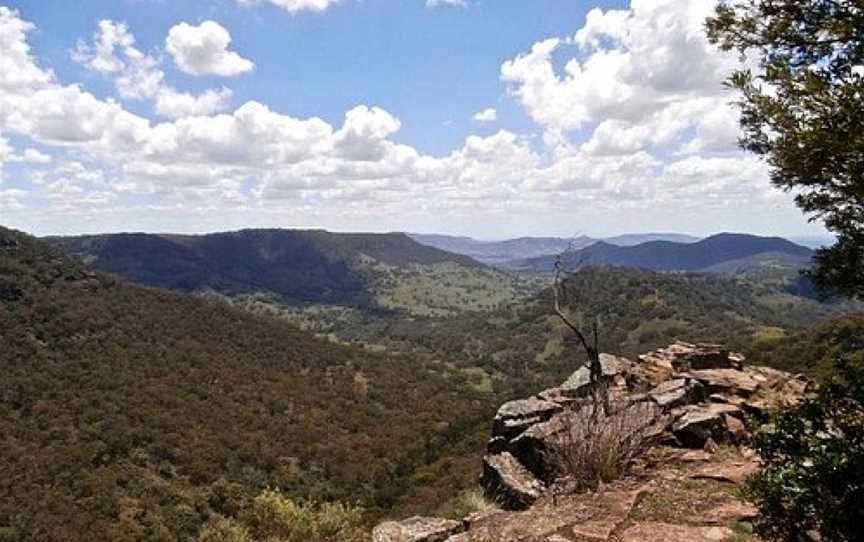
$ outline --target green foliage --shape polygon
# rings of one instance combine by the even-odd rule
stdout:
[[[820,286],[846,295],[864,298],[864,133],[864,74],[859,70],[864,61],[864,11],[859,0],[732,0],[719,4],[715,16],[707,21],[708,37],[723,48],[758,57],[760,69],[756,73],[746,68],[733,73],[728,84],[741,93],[742,147],[765,157],[770,165],[772,182],[780,188],[796,191],[796,202],[803,211],[824,222],[828,229],[838,234],[838,244],[818,251],[812,277]]]
[[[487,512],[499,510],[498,506],[488,498],[480,487],[473,487],[460,492],[438,509],[435,514],[437,516],[459,520],[479,512]]]
[[[755,448],[765,467],[747,482],[746,493],[759,507],[761,514],[755,526],[758,534],[768,541],[803,541],[828,540],[840,542],[860,540],[861,526],[864,522],[864,443],[864,365],[840,357],[836,376],[813,397],[776,415],[771,425],[756,436]],[[844,350],[860,354],[864,349],[861,335],[845,338]]]
[[[220,518],[210,522],[203,528],[198,537],[198,542],[254,542],[247,528],[240,524],[235,520],[224,518]]]
[[[256,316],[222,303],[132,285],[108,276],[91,273],[34,238],[0,228],[0,366],[0,532],[39,542],[109,540],[116,542],[189,540],[212,515],[235,516],[262,487],[278,487],[291,497],[322,501],[360,501],[374,517],[394,509],[410,492],[415,474],[446,460],[457,475],[428,480],[430,494],[410,496],[412,503],[429,509],[446,500],[440,497],[470,483],[482,446],[469,439],[489,433],[485,426],[498,404],[492,395],[475,392],[462,372],[426,356],[373,354],[319,340],[284,321]],[[338,528],[340,508],[326,508]],[[470,451],[460,445],[466,438],[472,443]]]
[[[330,503],[318,504],[311,502],[295,501],[280,491],[267,489],[253,499],[248,509],[241,512],[238,520],[219,518],[207,524],[198,536],[198,542],[244,542],[277,540],[281,542],[359,542],[367,536],[364,519],[364,513],[361,508],[341,503]]]

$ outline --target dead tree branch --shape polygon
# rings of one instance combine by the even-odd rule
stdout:
[[[565,272],[565,257],[573,250],[572,242],[565,250],[556,257],[554,268],[553,290],[554,312],[566,327],[574,333],[584,349],[588,357],[588,366],[590,373],[590,380],[593,385],[599,384],[602,379],[602,367],[599,357],[599,343],[598,324],[596,318],[592,320],[593,345],[589,343],[588,339],[579,327],[567,316],[562,305],[562,297],[566,297],[566,289],[562,276]],[[577,273],[581,264],[576,266]]]

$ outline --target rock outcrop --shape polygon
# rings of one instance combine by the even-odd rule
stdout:
[[[636,362],[602,353],[603,384],[620,408],[647,402],[657,406],[664,415],[665,442],[678,447],[699,449],[710,443],[744,444],[750,438],[744,421],[749,415],[763,416],[768,409],[786,402],[794,402],[804,394],[807,384],[804,378],[771,368],[746,365],[745,357],[718,345],[677,343],[640,356]],[[492,434],[488,443],[481,483],[490,498],[508,509],[525,509],[538,499],[552,482],[553,471],[545,462],[545,453],[555,436],[566,429],[563,425],[567,411],[581,408],[593,392],[587,367],[581,367],[560,386],[542,391],[537,396],[504,404],[496,416]]]
[[[426,542],[583,541],[677,541],[724,540],[733,534],[730,525],[752,519],[756,510],[735,498],[723,485],[738,484],[758,467],[750,455],[717,453],[719,442],[742,446],[750,437],[744,420],[749,416],[764,416],[770,408],[797,401],[807,392],[807,381],[799,376],[766,367],[748,366],[744,357],[717,345],[677,343],[638,357],[638,362],[602,353],[603,385],[617,409],[640,408],[640,412],[660,412],[650,421],[662,444],[647,454],[663,456],[652,460],[656,471],[639,479],[624,480],[596,493],[556,496],[554,473],[547,451],[574,420],[586,419],[572,415],[590,406],[596,391],[585,367],[578,369],[563,384],[526,399],[506,403],[498,410],[484,458],[481,483],[488,498],[504,510],[476,515],[457,522],[424,517],[380,524],[373,533],[373,542]]]

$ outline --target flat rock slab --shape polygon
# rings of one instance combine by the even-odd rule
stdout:
[[[680,525],[657,522],[644,522],[629,527],[621,535],[620,542],[722,542],[733,534],[732,530],[726,527],[718,526],[702,526]]]
[[[517,436],[535,424],[544,422],[563,410],[563,405],[551,401],[547,401],[536,397],[532,398],[507,402],[499,408],[493,423],[493,437],[499,436],[509,440]]]
[[[402,521],[381,523],[372,531],[372,542],[442,542],[463,531],[465,525],[461,522],[438,518],[416,516]]]
[[[640,498],[648,492],[645,488],[629,491],[610,491],[595,495],[584,495],[567,497],[557,504],[538,505],[524,512],[491,514],[472,524],[468,531],[452,537],[447,542],[518,542],[528,541],[605,542],[627,519]]]
[[[758,464],[753,461],[745,461],[741,462],[728,464],[710,464],[703,467],[690,474],[688,478],[695,479],[705,479],[736,484],[742,483],[745,479],[758,470]]]
[[[688,519],[688,523],[706,525],[710,524],[717,525],[728,525],[731,523],[739,521],[750,521],[754,519],[758,516],[758,510],[752,505],[746,502],[732,501],[710,509],[702,514]]]
[[[704,369],[702,370],[694,370],[681,374],[682,377],[688,377],[698,381],[708,389],[710,393],[733,393],[738,395],[747,396],[755,392],[760,385],[760,381],[754,378],[746,372],[735,369]]]

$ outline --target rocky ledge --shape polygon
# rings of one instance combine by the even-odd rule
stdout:
[[[717,463],[714,453],[720,443],[743,450],[750,437],[745,420],[767,416],[769,409],[798,401],[807,391],[808,382],[803,377],[767,367],[748,365],[744,357],[718,345],[677,343],[638,357],[637,361],[602,353],[603,383],[618,408],[650,408],[656,414],[657,442],[663,443],[648,455],[664,449],[665,459],[642,481],[622,481],[619,489],[568,497],[572,505],[563,506],[555,496],[556,481],[547,459],[547,450],[574,418],[567,415],[586,407],[595,393],[586,367],[579,369],[560,386],[542,391],[535,396],[502,404],[495,418],[482,469],[480,481],[488,497],[504,510],[496,513],[466,518],[460,522],[421,517],[379,525],[373,532],[373,542],[411,542],[511,540],[651,540],[641,530],[656,531],[656,517],[646,515],[646,522],[634,524],[630,516],[644,496],[664,490],[662,480],[686,477],[723,483],[738,483],[757,467],[744,451]],[[675,540],[722,540],[729,529],[728,524],[698,522],[676,525],[668,522],[662,531]],[[729,500],[696,515],[731,515],[723,521],[743,519],[753,510],[730,496]],[[677,460],[689,464],[705,462],[685,475],[674,469]],[[682,498],[683,506],[693,497]],[[608,520],[596,520],[598,513]],[[626,526],[631,532],[622,538]],[[562,529],[573,534],[564,537]],[[671,537],[680,530],[680,538]]]

